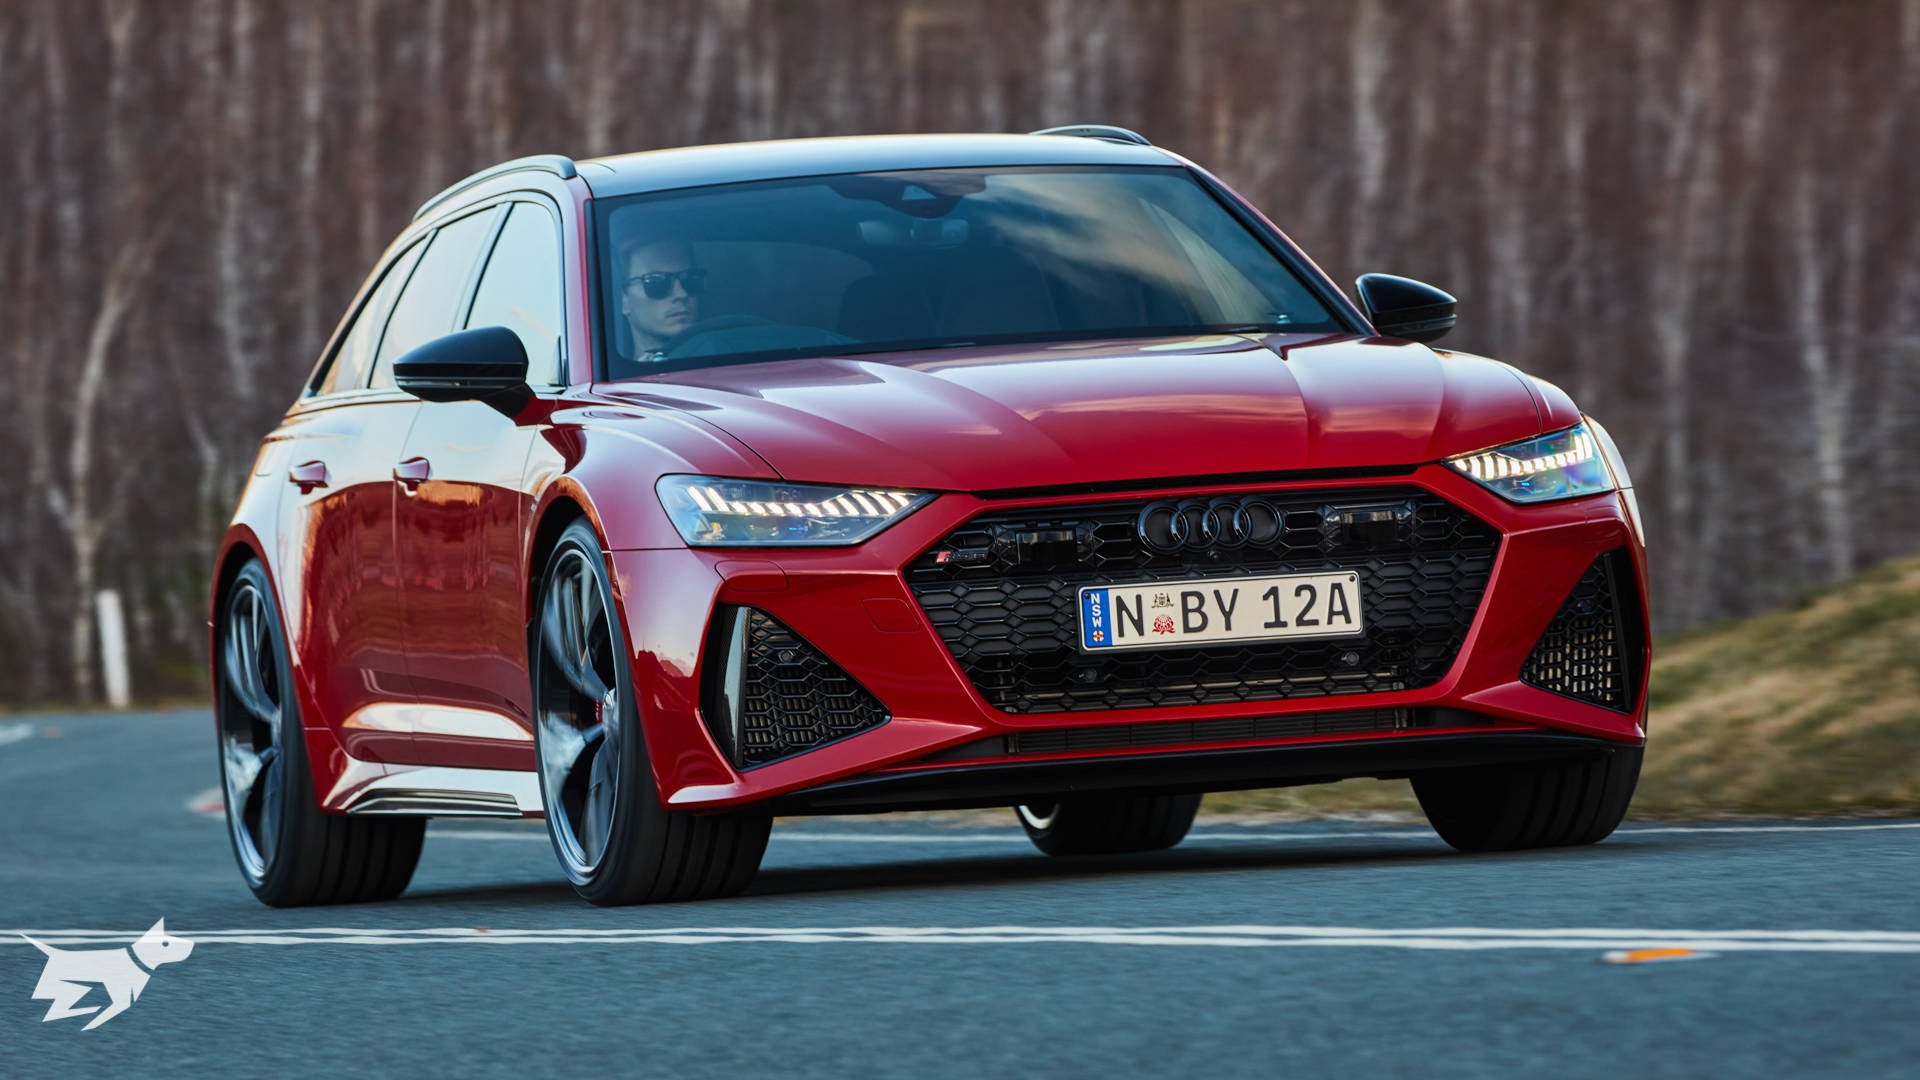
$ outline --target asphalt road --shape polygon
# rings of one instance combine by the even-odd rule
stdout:
[[[1873,821],[1685,826],[1633,824],[1593,849],[1471,858],[1455,855],[1421,826],[1329,824],[1201,825],[1180,849],[1159,855],[1061,862],[1032,851],[1013,823],[947,828],[924,819],[818,819],[777,825],[764,868],[749,895],[729,901],[601,911],[578,901],[561,879],[539,828],[481,822],[437,823],[409,892],[395,903],[275,912],[252,901],[233,867],[222,823],[189,807],[216,780],[210,721],[204,713],[0,719],[0,1078],[113,1075],[740,1076],[1916,1076],[1920,1062],[1920,822]],[[76,949],[111,949],[157,921],[197,944],[185,960],[159,967],[133,1007],[90,1032],[83,1017],[46,1022],[33,992],[45,959],[15,929]],[[1602,960],[1611,950],[1692,948],[1694,958],[1627,965]]]

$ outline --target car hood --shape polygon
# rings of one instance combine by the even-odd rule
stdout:
[[[735,365],[687,371],[603,385],[610,396],[689,412],[737,437],[788,480],[967,491],[1288,470],[1408,466],[1541,434],[1542,410],[1528,379],[1503,363],[1396,340],[1298,335],[1228,336],[950,349]]]

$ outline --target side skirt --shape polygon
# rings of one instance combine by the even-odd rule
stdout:
[[[545,816],[536,772],[431,766],[424,767],[388,766],[382,775],[372,777],[348,792],[331,809],[357,815],[497,817],[521,818]]]

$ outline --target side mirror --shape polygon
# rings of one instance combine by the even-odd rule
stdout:
[[[517,334],[505,327],[495,326],[464,330],[428,341],[394,360],[394,383],[403,391],[430,402],[480,400],[497,405],[520,400],[530,393],[526,385],[528,361],[523,343]]]
[[[1369,273],[1358,277],[1356,286],[1362,308],[1381,335],[1421,342],[1437,340],[1455,327],[1457,299],[1443,291],[1416,280],[1387,274]]]

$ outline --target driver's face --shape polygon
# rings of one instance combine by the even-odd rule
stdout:
[[[677,273],[693,268],[690,252],[683,243],[664,242],[637,248],[628,258],[620,307],[642,348],[655,348],[693,323],[698,317],[698,299],[688,294],[682,281],[677,277],[671,280],[671,290],[661,299],[649,299],[639,279],[649,273]]]

